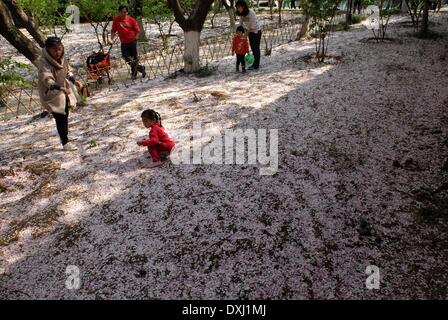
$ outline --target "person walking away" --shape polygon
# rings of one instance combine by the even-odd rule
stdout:
[[[120,5],[118,11],[119,9],[119,15],[114,18],[113,20],[111,32],[112,35],[109,44],[113,43],[117,33],[120,39],[121,45],[121,50],[122,56],[125,60],[131,67],[131,72],[132,80],[135,80],[137,77],[137,72],[141,72],[143,78],[147,77],[146,76],[145,66],[139,64],[138,58],[137,43],[137,37],[140,31],[138,24],[134,18],[128,15],[128,8],[124,5]]]

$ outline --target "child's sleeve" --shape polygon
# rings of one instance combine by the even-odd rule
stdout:
[[[156,127],[152,128],[149,134],[149,139],[143,140],[141,145],[149,147],[156,145],[159,141],[158,129],[155,129]]]

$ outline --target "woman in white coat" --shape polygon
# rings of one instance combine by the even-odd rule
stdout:
[[[255,70],[259,69],[260,63],[260,55],[261,57],[260,48],[261,38],[262,34],[260,25],[259,20],[254,10],[249,8],[247,4],[244,0],[238,0],[236,3],[236,15],[240,17],[239,24],[240,26],[244,26],[248,33],[250,45],[252,51],[254,56],[254,64],[247,69],[251,70]]]
[[[57,130],[63,146],[63,150],[68,151],[76,150],[76,147],[69,143],[68,134],[68,124],[69,108],[76,106],[77,100],[74,92],[69,82],[70,81],[80,87],[80,85],[71,72],[69,64],[64,55],[64,47],[59,37],[50,37],[46,40],[39,62],[39,68],[38,85],[40,100],[43,107],[47,110],[52,113],[56,123]]]

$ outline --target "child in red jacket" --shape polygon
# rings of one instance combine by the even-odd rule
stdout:
[[[242,67],[242,72],[244,73],[246,72],[245,63],[245,55],[250,52],[249,51],[249,46],[247,38],[244,34],[244,28],[241,26],[239,26],[236,31],[237,31],[232,44],[232,54],[233,56],[236,52],[237,59],[236,66],[236,71],[239,72],[239,66],[241,63]]]
[[[161,153],[165,153],[169,154],[174,147],[174,143],[169,137],[162,126],[160,114],[155,111],[150,109],[144,111],[141,115],[142,120],[145,127],[151,129],[149,133],[149,139],[139,141],[136,143],[140,146],[146,146],[151,156],[152,160],[150,167],[155,167],[161,165],[160,157]]]

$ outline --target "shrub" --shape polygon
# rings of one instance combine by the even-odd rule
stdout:
[[[0,106],[4,106],[6,103],[6,99],[9,92],[13,89],[17,87],[22,87],[31,88],[31,82],[23,77],[20,73],[20,71],[29,71],[33,68],[31,66],[26,64],[13,61],[10,57],[0,58]]]
[[[329,39],[330,33],[334,24],[334,18],[338,9],[339,0],[304,0],[301,4],[305,15],[311,18],[310,28],[313,30],[316,36],[316,57],[319,62],[323,62],[328,48]]]

